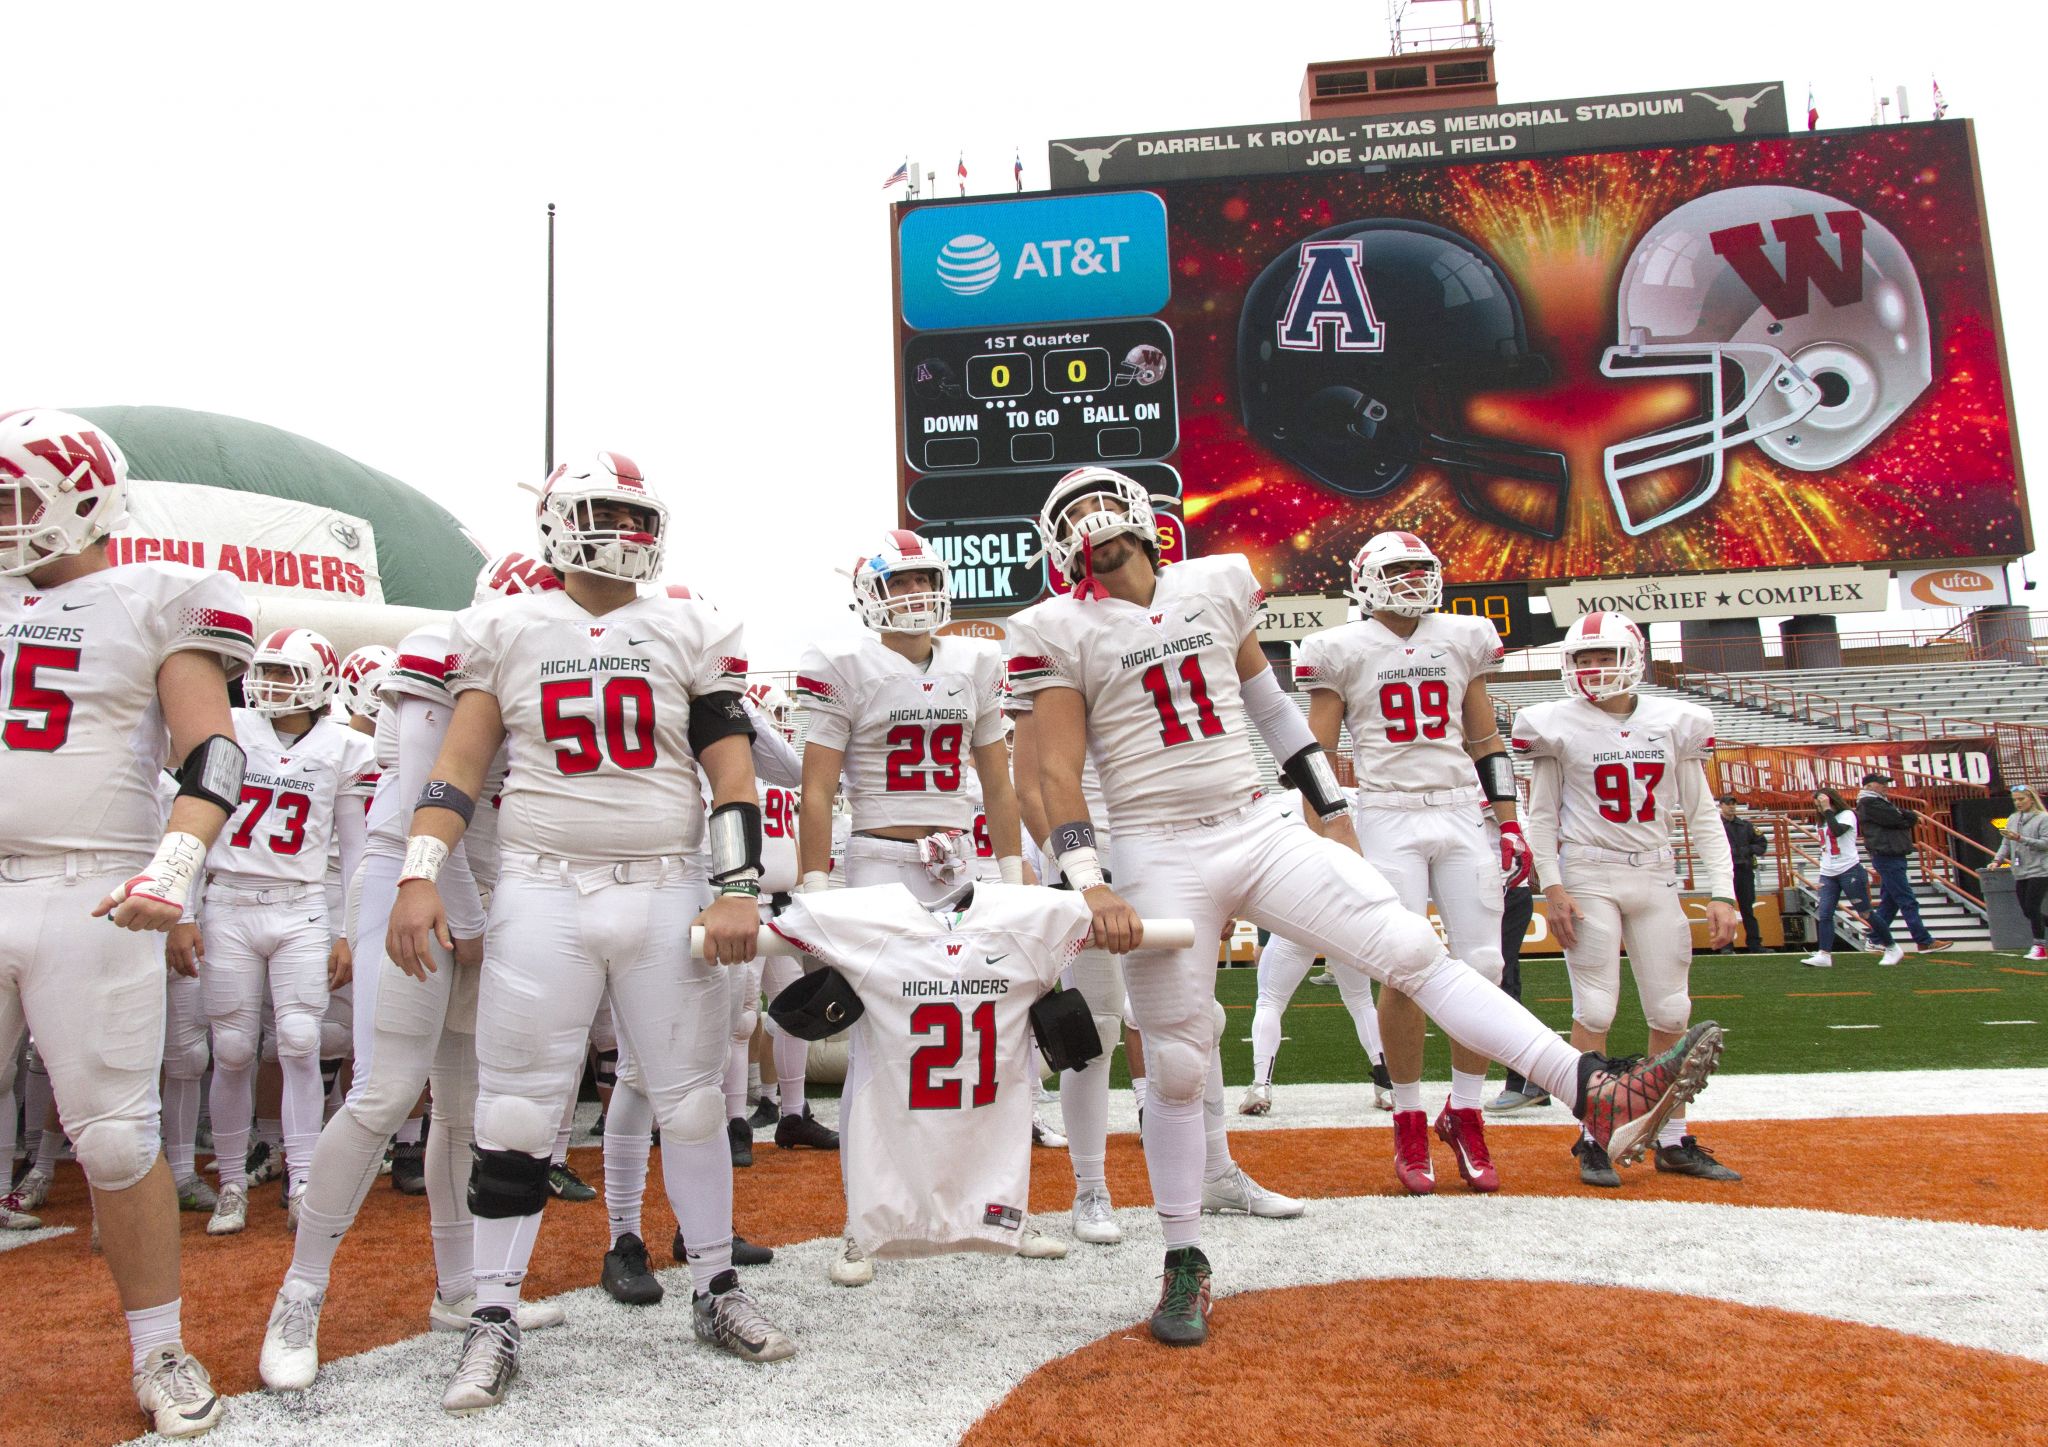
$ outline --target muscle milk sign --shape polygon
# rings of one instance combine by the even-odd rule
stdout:
[[[1048,163],[1052,187],[1065,188],[1470,160],[1505,159],[1549,152],[1626,148],[1757,135],[1783,135],[1789,127],[1782,83],[1756,82],[1737,85],[1362,117],[1340,117],[1195,131],[1070,138],[1049,142]]]

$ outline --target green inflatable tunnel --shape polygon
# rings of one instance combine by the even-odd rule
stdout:
[[[70,409],[108,431],[124,452],[134,477],[258,493],[320,506],[361,517],[374,527],[378,568],[387,606],[450,610],[468,607],[474,576],[485,559],[455,518],[415,488],[319,443],[273,427],[234,417],[167,407],[111,406]]]

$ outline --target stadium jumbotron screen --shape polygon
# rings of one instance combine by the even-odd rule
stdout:
[[[1398,527],[1428,536],[1454,582],[1544,580],[1852,563],[1887,564],[2014,557],[2030,547],[1971,130],[1962,122],[1430,167],[1159,183],[1140,191],[1094,188],[1002,202],[917,204],[897,210],[903,507],[907,521],[956,538],[980,520],[1020,519],[1066,466],[1143,464],[1174,480],[1193,552],[1246,552],[1272,591],[1317,592],[1342,586],[1344,560],[1371,532]],[[1102,385],[1074,390],[1065,373],[1096,367]]]

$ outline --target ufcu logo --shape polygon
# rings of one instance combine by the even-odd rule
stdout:
[[[1806,213],[1773,220],[1771,229],[1784,250],[1784,273],[1780,275],[1765,254],[1766,239],[1761,224],[1750,223],[1709,233],[1714,253],[1722,257],[1774,318],[1781,320],[1806,315],[1810,306],[1810,285],[1817,287],[1830,304],[1840,308],[1863,300],[1863,214],[1852,209],[1825,213],[1829,227],[1836,237],[1841,261],[1833,259],[1820,242],[1819,218]]]
[[[1364,243],[1359,237],[1305,242],[1300,245],[1297,277],[1292,294],[1278,324],[1278,345],[1285,350],[1380,353],[1385,348],[1385,328],[1376,315],[1362,267]]]

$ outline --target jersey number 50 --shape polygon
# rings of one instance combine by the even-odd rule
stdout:
[[[913,1052],[909,1073],[909,1107],[914,1110],[958,1109],[962,1103],[962,1083],[960,1079],[933,1080],[934,1071],[949,1070],[960,1063],[963,1052],[962,1011],[953,1003],[920,1004],[911,1014],[910,1033],[921,1036],[937,1033],[940,1039]],[[978,1047],[978,1077],[972,1091],[971,1106],[977,1108],[993,1103],[997,1093],[996,1070],[995,1002],[986,1000],[973,1011],[971,1021]]]
[[[568,776],[596,772],[608,755],[614,765],[623,770],[649,769],[656,761],[654,700],[650,683],[645,678],[622,676],[607,679],[600,695],[604,746],[600,748],[598,719],[566,712],[571,705],[592,698],[596,683],[590,678],[551,681],[541,685],[540,703],[543,738],[567,746],[556,749],[557,770]]]

